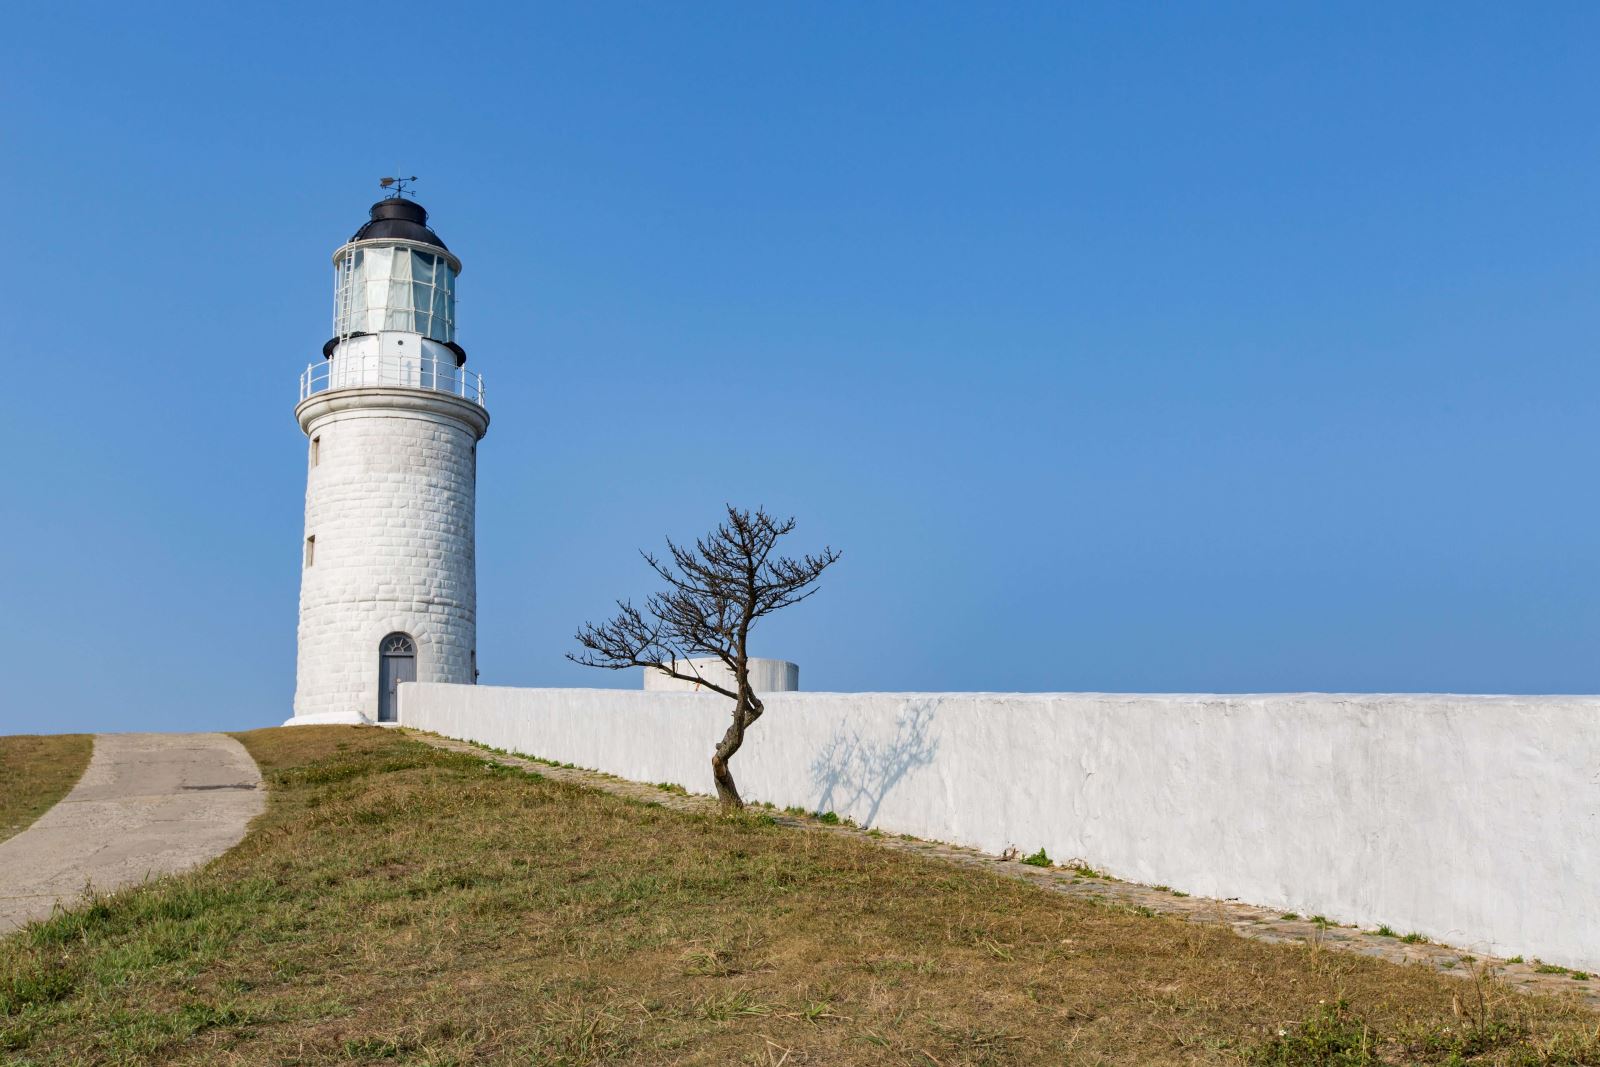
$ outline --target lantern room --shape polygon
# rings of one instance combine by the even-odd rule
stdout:
[[[456,292],[461,263],[428,225],[428,213],[419,203],[397,196],[372,205],[368,220],[334,255],[334,301],[333,334],[322,350],[327,362],[311,389],[377,385],[396,385],[464,393],[470,384],[463,370],[467,355],[456,339]]]

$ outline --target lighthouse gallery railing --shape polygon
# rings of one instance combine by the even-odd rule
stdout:
[[[299,379],[299,399],[303,401],[313,395],[339,389],[369,387],[397,387],[429,390],[450,394],[484,406],[484,386],[481,374],[467,372],[450,360],[439,360],[430,355],[415,356],[371,355],[362,354],[309,364]]]

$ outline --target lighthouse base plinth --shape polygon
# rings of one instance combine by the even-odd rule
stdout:
[[[286,726],[323,725],[376,725],[391,726],[399,724],[390,722],[378,723],[372,718],[351,710],[351,712],[324,712],[292,716],[280,725]]]

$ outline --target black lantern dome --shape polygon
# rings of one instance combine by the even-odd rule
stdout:
[[[432,246],[448,251],[448,247],[427,224],[428,213],[418,202],[398,197],[393,197],[374,204],[369,211],[369,220],[350,238],[352,242],[377,239],[395,239],[413,241]]]

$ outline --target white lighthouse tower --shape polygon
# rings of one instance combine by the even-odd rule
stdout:
[[[288,724],[396,722],[396,688],[401,681],[472,683],[476,677],[475,489],[477,444],[488,428],[481,377],[465,370],[466,354],[456,340],[455,299],[460,262],[427,224],[427,212],[415,202],[397,196],[372,205],[369,220],[334,254],[335,300],[333,336],[302,377],[296,417],[309,442],[294,714]]]

